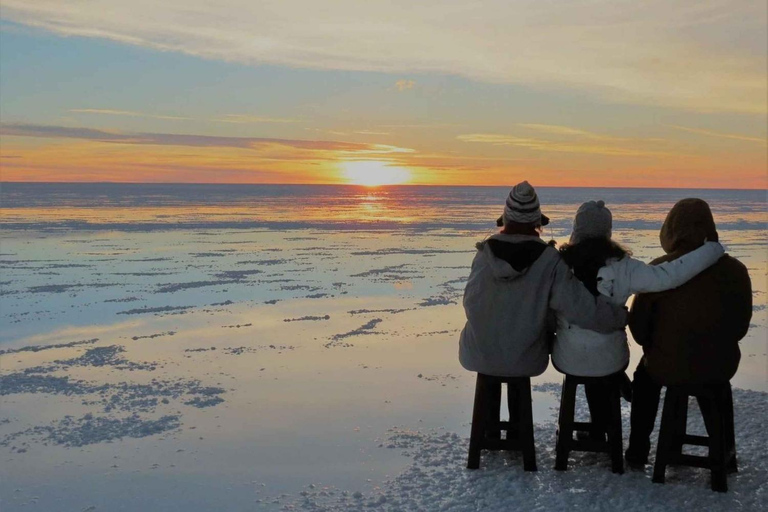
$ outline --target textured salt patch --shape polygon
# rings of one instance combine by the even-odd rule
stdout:
[[[311,294],[304,297],[304,298],[311,299],[318,299],[332,296],[327,293],[317,293],[315,294]]]
[[[52,369],[61,370],[74,366],[78,366],[83,367],[87,366],[96,367],[111,366],[119,370],[139,370],[154,371],[158,365],[157,363],[137,363],[118,356],[118,354],[125,352],[125,348],[117,345],[98,347],[87,350],[82,356],[66,360],[57,360],[52,364],[45,367],[48,372]]]
[[[45,285],[29,287],[28,290],[31,293],[63,293],[70,290],[80,288],[82,285],[74,284],[61,284],[57,285]]]
[[[476,251],[436,249],[413,249],[391,248],[369,251],[354,251],[349,254],[356,256],[371,256],[394,255],[418,255],[427,256],[440,254],[473,253]]]
[[[143,300],[139,298],[134,296],[130,296],[132,297],[128,297],[116,299],[110,299],[103,301],[106,303],[123,303],[140,301]]]
[[[141,437],[169,429],[181,417],[177,415],[159,420],[152,420],[139,416],[138,413],[154,414],[159,406],[171,404],[171,400],[176,400],[186,405],[198,408],[213,407],[225,401],[221,396],[227,392],[223,388],[202,385],[201,381],[179,379],[174,381],[153,379],[147,384],[121,382],[114,384],[98,384],[72,379],[68,376],[60,377],[20,372],[0,377],[0,395],[31,393],[82,397],[82,404],[88,406],[100,406],[105,414],[95,417],[91,414],[77,421],[69,417],[56,421],[50,426],[38,426],[0,438],[0,446],[10,446],[19,438],[42,438],[69,446],[81,446],[72,440],[81,439],[85,445],[124,437]],[[129,418],[113,416],[117,412],[132,413]],[[142,436],[133,435],[144,431]],[[164,427],[158,431],[158,426]]]
[[[402,309],[364,309],[354,310],[348,311],[348,314],[355,316],[356,315],[376,313],[382,313],[397,314],[402,313],[408,311],[414,310],[416,308],[406,308]]]
[[[312,321],[317,321],[330,320],[330,315],[326,315],[322,316],[306,316],[298,318],[284,319],[283,322],[289,322]]]
[[[315,286],[305,285],[281,285],[279,290],[288,291],[297,291],[301,290],[308,291],[317,291],[323,289]]]
[[[405,264],[390,266],[371,270],[351,275],[350,277],[374,277],[373,282],[383,282],[400,281],[410,279],[415,275],[420,274],[420,272],[416,270],[411,270],[407,269],[412,265],[406,262]]]
[[[52,444],[70,447],[79,447],[126,438],[141,438],[179,429],[181,424],[179,415],[167,415],[155,420],[142,417],[136,413],[123,418],[96,416],[90,413],[78,419],[68,416],[47,426],[38,426],[10,435],[3,440],[0,445],[8,446],[18,438],[22,437],[36,439],[44,445]],[[23,453],[20,449],[17,453]]]
[[[764,421],[768,415],[768,394],[736,389],[734,393],[737,447],[739,451],[739,473],[729,477],[729,494],[720,494],[709,491],[709,471],[692,468],[674,468],[668,471],[667,483],[662,486],[651,484],[651,470],[626,472],[623,476],[611,474],[609,458],[602,454],[572,453],[569,471],[554,472],[554,442],[556,423],[536,424],[537,459],[539,472],[524,473],[520,454],[484,451],[480,471],[465,470],[468,440],[456,434],[439,429],[424,431],[393,427],[380,442],[379,447],[401,451],[413,461],[403,472],[368,491],[353,491],[315,484],[308,485],[298,496],[279,495],[268,500],[286,510],[351,512],[368,509],[385,512],[442,510],[458,512],[529,510],[533,511],[618,510],[625,512],[665,512],[669,510],[698,510],[751,511],[764,510],[768,481],[768,441]],[[699,415],[692,410],[690,427],[694,430],[704,429]],[[629,422],[624,421],[626,440]]]
[[[138,308],[119,312],[115,314],[120,315],[128,315],[145,314],[156,313],[175,312],[188,310],[193,308],[195,306],[164,306],[162,307],[150,307]]]
[[[443,335],[450,334],[455,334],[459,332],[459,329],[455,329],[453,330],[449,330],[433,331],[421,333],[418,333],[414,336],[417,338],[423,337]]]
[[[153,277],[157,276],[174,275],[179,273],[177,272],[155,271],[149,271],[145,272],[118,272],[111,274],[114,275],[124,276],[143,277]]]
[[[446,386],[448,382],[453,382],[458,381],[458,377],[452,374],[436,374],[430,375],[418,374],[417,378],[429,382],[438,382],[445,386]]]
[[[167,283],[159,285],[155,288],[155,293],[172,293],[183,290],[199,288],[232,284],[237,282],[240,280],[232,279],[221,279],[219,280],[215,280],[199,281],[179,283]]]
[[[169,336],[173,336],[177,333],[174,331],[168,331],[166,332],[158,333],[149,335],[141,336],[134,336],[130,339],[136,341],[144,339],[153,339],[161,337]]]
[[[238,265],[242,265],[251,264],[269,266],[281,265],[289,262],[288,260],[282,259],[262,259],[260,260],[249,260],[239,261],[234,264]]]
[[[337,334],[331,337],[331,341],[325,344],[323,346],[327,348],[334,347],[349,347],[354,346],[348,343],[341,343],[341,340],[353,337],[376,334],[373,329],[384,320],[377,318],[371,320],[365,324],[351,331],[345,333]]]
[[[99,341],[99,338],[93,338],[93,339],[70,342],[68,343],[38,346],[28,346],[17,349],[0,350],[0,355],[24,352],[38,352],[46,350],[54,349],[67,348],[95,343]]]
[[[249,269],[247,270],[230,270],[215,274],[215,276],[222,279],[241,280],[249,276],[254,275],[261,274],[265,272],[258,269]]]
[[[424,307],[429,307],[446,305],[457,304],[455,297],[444,295],[437,295],[439,296],[430,297],[425,299],[417,305]]]

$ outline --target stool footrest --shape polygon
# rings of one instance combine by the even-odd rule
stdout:
[[[679,454],[671,457],[670,463],[674,465],[683,465],[693,467],[708,469],[712,467],[711,461],[708,457],[704,456],[700,456],[685,454]]]
[[[710,443],[709,438],[704,436],[692,435],[688,435],[686,434],[683,439],[683,444],[696,446],[700,446],[709,447]]]

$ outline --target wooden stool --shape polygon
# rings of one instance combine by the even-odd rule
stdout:
[[[556,470],[562,471],[567,469],[568,459],[570,451],[579,451],[603,453],[607,453],[611,455],[613,473],[624,474],[622,426],[620,402],[620,387],[613,377],[582,377],[566,375],[563,382],[557,433],[556,450]],[[587,423],[574,421],[576,394],[578,385],[588,385],[605,386],[609,400],[606,425],[598,425],[591,422]],[[585,439],[573,438],[574,432],[585,432],[591,435]]]
[[[732,393],[730,382],[718,382],[695,388],[680,386],[669,386],[666,390],[653,476],[653,483],[665,483],[666,465],[679,465],[711,469],[711,490],[727,493],[727,473],[737,472]],[[698,401],[709,436],[688,435],[686,431],[687,424],[688,398],[693,395]],[[704,446],[709,448],[708,456],[695,456],[682,453],[684,445]]]
[[[481,450],[506,450],[523,452],[524,471],[536,471],[532,410],[532,402],[530,377],[496,377],[478,373],[477,377],[467,469],[479,469]],[[502,382],[507,384],[510,421],[504,422],[500,421],[501,392]],[[501,434],[502,430],[507,432],[503,440]]]

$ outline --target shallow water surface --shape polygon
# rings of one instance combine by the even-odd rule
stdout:
[[[328,486],[350,492],[370,492],[406,467],[410,459],[388,445],[391,428],[440,431],[468,436],[474,380],[457,362],[458,334],[465,323],[461,299],[476,243],[493,232],[505,189],[467,188],[224,187],[3,185],[0,294],[2,403],[0,425],[2,509],[144,510],[279,509],[304,490]],[[632,248],[636,257],[648,261],[661,254],[657,235],[665,214],[679,197],[700,196],[711,202],[723,244],[750,269],[754,291],[753,327],[742,343],[742,363],[733,386],[766,392],[766,268],[768,264],[765,192],[541,189],[545,212],[554,220],[543,236],[566,241],[573,213],[582,200],[602,198],[615,213],[614,238]],[[534,420],[541,425],[550,421],[558,400],[547,384],[559,382],[560,375],[552,368],[536,379]],[[642,353],[632,341],[632,368]]]

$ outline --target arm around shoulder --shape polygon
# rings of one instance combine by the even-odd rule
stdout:
[[[559,261],[554,270],[554,280],[550,296],[550,307],[562,315],[570,322],[584,328],[606,333],[624,329],[627,319],[627,312],[625,308],[612,304],[604,297],[594,297],[575,276],[564,262]]]
[[[629,293],[646,293],[663,291],[679,287],[718,261],[724,254],[724,248],[718,242],[706,242],[699,248],[676,259],[656,265],[649,265],[631,258],[627,266],[629,289]]]

